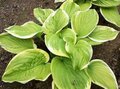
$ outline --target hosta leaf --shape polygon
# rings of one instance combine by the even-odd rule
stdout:
[[[50,63],[46,63],[49,61],[49,55],[44,51],[40,49],[31,49],[24,51],[15,56],[8,65],[2,78],[3,81],[5,82],[9,82],[11,83],[15,81],[22,83],[26,83],[31,80],[36,79],[34,80],[39,80],[43,81],[47,79],[47,78],[50,74],[51,73],[50,68]]]
[[[79,40],[75,45],[71,44],[67,44],[65,48],[66,48],[66,50],[70,56],[70,57],[72,61],[73,67],[76,68],[83,69],[90,60],[92,56],[93,52],[92,48],[90,44],[83,40]]]
[[[92,3],[92,2],[88,0],[84,1],[86,0],[79,0],[76,2],[80,7],[81,12],[82,11],[89,10],[90,7],[91,9]]]
[[[95,45],[99,45],[103,43],[104,42],[98,42],[94,41],[89,38],[84,38],[80,39],[83,40],[87,41],[90,45],[94,46]]]
[[[6,50],[12,53],[15,53],[16,54],[27,49],[32,49],[36,48],[36,46],[32,40],[33,39],[20,39],[12,36],[6,33],[2,34],[0,34],[0,46]]]
[[[116,6],[120,4],[120,0],[94,0],[93,3],[95,5],[103,7],[109,7]]]
[[[100,9],[101,13],[103,16],[107,21],[116,25],[119,27],[120,27],[120,17],[119,13],[117,9],[117,7],[111,7],[109,8],[102,8]]]
[[[60,34],[49,34],[45,36],[45,43],[50,52],[51,52],[56,55],[63,56],[67,57],[67,54],[65,48],[65,43],[63,39],[58,35]]]
[[[52,89],[58,89],[54,82],[52,82]]]
[[[58,89],[90,89],[90,84],[91,82],[89,77],[87,76],[85,71],[83,70],[76,69],[76,70],[73,69],[72,62],[71,63],[70,59],[59,57],[57,57],[53,59],[51,66],[51,70],[53,78],[55,84],[57,85]]]
[[[117,36],[119,32],[114,29],[110,27],[104,26],[97,26],[96,28],[89,36],[90,39],[97,42],[105,42],[110,40],[114,40]]]
[[[43,24],[50,14],[54,12],[52,9],[47,9],[35,8],[34,11],[34,15],[38,21],[39,21]]]
[[[41,26],[40,26],[37,24],[31,21],[30,21],[26,23],[21,26],[15,25],[8,28],[6,30],[8,33],[18,38],[25,39],[31,38],[37,34],[37,33],[42,32],[42,30]]]
[[[68,28],[67,29],[63,29],[61,32],[61,35],[64,41],[68,43],[72,43],[75,44],[77,39],[76,36],[76,34],[72,29]]]
[[[72,29],[75,30],[75,31],[78,36],[78,37],[82,38],[86,37],[94,30],[98,23],[98,19],[99,19],[97,12],[94,10],[90,10],[82,12],[80,11],[76,12],[72,18],[71,25],[72,23]]]
[[[98,60],[93,60],[88,66],[87,71],[93,82],[94,83],[106,89],[118,89],[118,87],[114,73],[112,71],[106,63],[102,61],[97,59]]]
[[[76,3],[75,3],[71,1],[67,1],[63,3],[60,8],[66,11],[70,18],[72,17],[72,16],[75,12],[80,10],[79,4],[78,6]]]
[[[69,17],[65,11],[60,9],[58,9],[58,10],[50,15],[46,20],[43,25],[43,26],[45,30],[44,29],[45,34],[47,34],[54,33],[52,34],[60,32],[68,23],[69,21]]]

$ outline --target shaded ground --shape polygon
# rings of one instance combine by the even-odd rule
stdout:
[[[34,16],[33,18],[33,13],[32,13],[34,8],[36,7],[51,8],[55,8],[55,6],[52,0],[0,0],[0,33],[3,32],[3,29],[9,26],[16,24],[24,24],[22,23],[32,20],[36,21],[35,20]],[[45,82],[33,81],[28,83],[24,85],[18,83],[8,84],[9,83],[4,83],[0,81],[0,89],[51,89],[51,83],[52,79],[50,78]],[[10,60],[10,58],[13,56],[2,49],[0,47],[0,79],[2,75],[6,67],[6,66]]]
[[[36,21],[34,17],[32,12],[35,7],[52,8],[56,8],[55,3],[54,5],[53,0],[0,0],[0,33],[3,32],[3,29],[9,26],[16,24],[23,24],[25,22],[32,20]],[[105,44],[98,46],[94,47],[94,54],[93,58],[99,58],[105,61],[113,70],[118,80],[119,86],[120,84],[120,60],[120,34],[114,41],[105,43]],[[51,80],[52,82],[51,76],[46,82],[32,81],[24,85],[17,83],[7,84],[9,83],[3,83],[1,80],[0,83],[0,89],[51,89]],[[0,48],[0,79],[2,75],[6,67],[6,66],[10,60],[10,59],[13,55],[7,52]],[[102,25],[103,23],[111,26],[116,28],[116,27],[112,25],[107,23],[103,20],[101,21]],[[92,89],[102,89],[96,86],[93,86]],[[118,27],[117,29],[119,30]]]

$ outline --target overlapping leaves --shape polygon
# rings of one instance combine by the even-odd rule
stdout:
[[[72,1],[67,1],[63,3],[60,8],[66,11],[70,18],[71,18],[73,14],[77,11],[80,11],[80,9],[79,5],[78,5]]]
[[[60,32],[68,23],[69,21],[69,17],[65,11],[60,9],[57,10],[57,11],[51,14],[50,15],[45,21],[43,25],[44,30],[45,34],[47,34],[54,33],[52,34]]]
[[[90,44],[83,40],[79,40],[75,45],[71,44],[67,44],[66,47],[66,49],[69,54],[72,61],[72,64],[75,70],[76,68],[83,69],[86,65],[86,63],[87,65],[90,60],[92,56],[93,52],[92,48]]]
[[[89,10],[87,11],[82,12],[80,11],[76,12],[72,18],[71,22],[72,28],[76,33],[79,38],[83,38],[88,36],[95,28],[97,26],[99,17],[98,16],[97,12],[94,10]]]
[[[47,9],[35,8],[34,11],[34,15],[38,21],[39,21],[43,24],[50,14],[54,12],[52,9]]]
[[[79,6],[81,11],[85,11],[91,8],[92,5],[92,1],[88,0],[75,0],[75,1]]]
[[[65,0],[67,1],[63,0],[65,1],[62,6],[63,10],[64,9],[71,14],[72,14],[74,9],[74,11],[80,9],[80,11],[85,11],[90,9],[92,5],[92,4],[97,6],[101,7],[101,13],[103,16],[107,21],[120,27],[120,21],[119,16],[120,18],[117,8],[117,6],[120,5],[120,0]],[[60,1],[58,2],[62,2],[64,1]],[[71,8],[71,12],[70,10]]]
[[[50,35],[46,35],[45,38],[45,43],[47,47],[52,53],[56,55],[63,56],[67,57],[67,54],[65,48],[65,43],[63,39],[58,35],[60,34],[48,34]]]
[[[85,11],[81,12],[79,11],[75,13],[72,17],[71,22],[72,20],[72,29],[66,28],[68,29],[63,29],[57,33],[53,34],[47,34],[45,40],[46,38],[46,44],[48,48],[53,54],[66,57],[68,58],[58,57],[54,58],[52,64],[51,71],[52,69],[52,74],[54,81],[54,88],[65,89],[74,89],[75,86],[75,88],[84,87],[81,89],[89,89],[90,87],[90,85],[89,86],[77,84],[78,82],[77,81],[80,81],[80,78],[72,78],[76,81],[73,87],[73,84],[69,81],[72,81],[71,78],[72,77],[76,77],[71,74],[76,74],[76,70],[79,69],[79,73],[77,70],[77,74],[76,76],[86,68],[89,63],[92,56],[92,48],[89,42],[94,45],[96,44],[100,44],[107,41],[112,40],[118,35],[118,31],[117,31],[112,28],[105,26],[97,26],[98,20],[98,15],[96,11],[94,10],[87,10],[89,11]],[[106,71],[109,71],[105,74],[102,75],[105,75],[107,78],[111,73],[109,70],[108,66],[105,66],[101,69],[103,69],[107,67]],[[118,87],[115,84],[115,80],[114,75],[110,77],[114,80],[111,80],[112,84],[113,82],[114,84],[110,86]],[[103,84],[102,87],[108,88],[108,86],[104,85],[104,81],[103,81],[99,83],[102,84]],[[84,16],[89,18],[93,15],[94,12],[94,18],[93,16],[89,23],[89,19],[85,18],[84,18]],[[99,78],[99,79],[95,81],[100,81],[103,80]],[[85,75],[86,73],[84,72],[81,77]],[[64,73],[65,77],[63,79],[63,75]],[[89,25],[90,23],[90,27],[85,25]],[[93,69],[93,70],[94,71],[96,68]],[[66,77],[66,76],[70,76],[70,77]],[[83,27],[86,26],[87,28]],[[61,67],[66,66],[63,68]],[[87,77],[89,78],[90,77],[92,76]],[[70,67],[68,68],[65,67]],[[60,70],[60,74],[59,72]],[[90,79],[86,79],[88,80]],[[90,84],[90,82],[88,83]],[[87,84],[86,82],[85,84]],[[81,28],[83,29],[80,29]],[[58,67],[55,67],[56,66]],[[72,71],[73,70],[75,71]]]
[[[89,7],[90,5],[90,3],[98,6],[105,7],[111,7],[120,5],[120,1],[118,0],[55,0],[55,2],[60,2],[69,1],[73,1],[80,5],[81,6],[83,6],[83,8]]]
[[[82,70],[76,69],[76,70],[73,68],[71,60],[68,58],[59,57],[55,57],[52,61],[51,68],[52,76],[54,81],[53,85],[53,89],[90,89],[91,85],[91,81],[92,82],[106,89],[118,89],[118,85],[117,84],[116,79],[112,71],[106,63],[98,59],[93,60],[90,62],[89,63],[87,67],[86,65],[86,68]],[[110,82],[105,82],[108,81]]]
[[[45,41],[46,45],[50,52],[51,52],[56,55],[61,56],[67,57],[71,58],[71,59],[73,63],[73,67],[75,68],[77,67],[81,69],[85,66],[87,65],[87,64],[90,60],[92,56],[92,46],[91,48],[90,44],[95,45],[97,45],[107,41],[112,40],[118,35],[118,31],[117,31],[112,28],[105,26],[97,26],[98,20],[98,15],[96,11],[94,10],[87,10],[89,11],[85,11],[81,12],[79,11],[75,13],[72,17],[71,21],[72,29],[66,28],[68,29],[63,29],[57,33],[53,34],[50,34],[50,33],[45,36]],[[89,17],[90,18],[92,19],[90,21]],[[91,16],[92,16],[94,17],[91,18]]]
[[[93,0],[93,4],[98,5],[96,6],[106,7],[110,7],[120,5],[120,1],[118,0]]]
[[[55,11],[48,9],[35,8],[34,11],[34,16],[41,22],[42,26],[40,26],[32,21],[28,22],[21,26],[16,25],[11,27],[7,28],[7,34],[2,34],[0,40],[0,45],[5,49],[9,51],[9,52],[18,53],[11,61],[7,67],[5,72],[2,78],[3,81],[8,82],[14,82],[16,81],[21,83],[25,83],[31,80],[39,80],[43,81],[47,79],[47,78],[50,74],[52,71],[53,83],[53,89],[90,89],[91,83],[92,82],[103,87],[103,88],[110,89],[117,89],[118,87],[115,77],[113,73],[109,67],[102,61],[98,60],[94,61],[90,61],[93,53],[92,46],[90,45],[97,45],[102,43],[108,41],[112,40],[116,38],[119,32],[114,29],[110,27],[104,26],[97,26],[99,18],[97,13],[96,10],[90,9],[89,11],[89,9],[92,5],[92,3],[96,5],[101,6],[101,11],[103,15],[106,19],[107,20],[114,24],[119,25],[119,23],[115,16],[112,20],[111,17],[113,16],[109,16],[106,10],[105,5],[108,7],[114,6],[118,5],[119,1],[99,0],[88,1],[86,0],[82,0],[73,2],[73,0],[57,0],[54,2],[61,2],[65,1],[59,9]],[[52,59],[52,64],[48,63],[49,59],[49,55],[44,51],[40,49],[36,49],[36,45],[32,42],[31,38],[32,38],[36,35],[43,32],[44,32],[45,36],[45,43],[49,51],[55,55],[59,56],[61,57],[56,57]],[[116,14],[118,18],[119,16],[118,12],[114,14]],[[111,11],[115,11],[117,9],[111,9]],[[110,81],[108,83],[104,80]],[[103,76],[105,76],[105,80],[103,78]],[[50,71],[50,67],[51,65],[51,69]]]
[[[71,30],[73,29],[66,28],[68,29],[63,29],[60,33],[54,34],[47,34],[45,37],[45,43],[48,49],[54,54],[59,56],[63,56],[68,57],[68,55],[65,49],[65,43],[67,42],[68,43],[75,44],[76,42],[76,38],[77,40],[76,35],[74,31]]]

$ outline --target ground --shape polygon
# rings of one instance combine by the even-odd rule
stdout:
[[[55,5],[53,1],[54,0],[0,0],[0,33],[4,32],[4,28],[15,24],[19,24],[19,25],[31,20],[36,22],[35,18],[33,16],[33,10],[35,7],[50,8],[54,9],[57,8],[58,5]],[[103,44],[99,46],[95,46],[94,48],[94,52],[93,59],[98,59],[98,58],[103,60],[111,67],[115,74],[117,78],[119,85],[120,85],[120,51],[120,35],[113,41],[111,41]],[[11,84],[0,81],[0,89],[51,89],[51,84],[52,78],[50,77],[46,82],[32,81],[26,84],[13,83]],[[14,56],[14,55],[7,52],[1,48],[0,49],[0,79],[2,75],[3,74],[6,67],[12,56]],[[108,23],[100,16],[101,20],[102,19],[99,24],[108,25],[117,29],[118,30],[120,30],[119,28],[115,27],[115,26]],[[103,89],[94,85],[93,84],[92,89]]]

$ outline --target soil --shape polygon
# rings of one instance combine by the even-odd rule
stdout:
[[[33,10],[35,7],[50,8],[54,9],[57,8],[58,5],[55,5],[53,0],[0,0],[0,33],[4,32],[4,28],[8,27],[15,24],[22,24],[26,22],[31,20],[37,22],[33,15]],[[103,60],[111,67],[115,74],[117,78],[119,85],[119,89],[120,87],[120,60],[120,35],[113,41],[111,41],[98,46],[93,47],[94,51],[93,59],[98,59],[98,58]],[[10,83],[5,83],[1,81],[1,77],[4,72],[5,69],[7,65],[10,60],[14,55],[7,52],[4,49],[0,48],[0,89],[51,89],[51,85],[52,79],[50,76],[45,82],[35,81],[34,80],[29,82],[29,83],[23,85],[23,84],[16,83],[8,84]],[[120,29],[115,26],[108,23],[100,16],[101,20],[102,19],[99,24],[108,25],[117,29],[118,30],[120,30]],[[103,89],[99,87],[97,87],[99,86],[92,85],[92,88],[90,89]],[[42,46],[45,44],[41,44]]]

